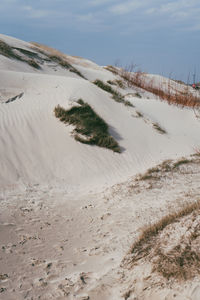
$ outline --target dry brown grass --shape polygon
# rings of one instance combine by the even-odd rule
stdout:
[[[161,234],[168,225],[181,222],[181,219],[186,216],[191,215],[191,220],[195,221],[196,217],[200,214],[200,200],[196,202],[187,204],[181,209],[161,218],[158,222],[149,225],[143,229],[141,234],[131,248],[132,257],[131,264],[134,265],[139,260],[144,258],[152,261],[153,271],[158,273],[167,279],[172,278],[179,280],[186,280],[191,278],[200,272],[200,252],[199,247],[200,227],[198,223],[187,237],[183,236],[181,241],[178,242],[173,248],[168,251],[167,252],[164,245],[165,252],[163,249],[162,242],[163,237]],[[191,222],[189,226],[187,231],[191,230]]]
[[[180,166],[192,163],[194,162],[199,163],[199,161],[195,159],[187,159],[183,157],[184,158],[181,158],[177,161],[173,162],[172,160],[166,160],[160,164],[154,167],[149,169],[143,174],[139,174],[137,178],[136,179],[137,181],[154,179],[155,180],[160,180],[161,178],[161,177],[165,176],[166,173],[173,171],[175,172],[178,171]]]
[[[45,56],[46,56],[49,61],[52,61],[56,63],[61,66],[61,67],[70,71],[85,79],[86,79],[81,73],[81,72],[77,70],[74,66],[71,65],[67,58],[67,56],[58,50],[52,48],[45,45],[40,44],[35,42],[32,42],[33,47],[35,50],[34,46],[36,46],[38,51]]]
[[[39,48],[40,49],[44,50],[45,51],[46,51],[52,55],[60,56],[60,57],[64,59],[65,58],[66,58],[64,54],[58,50],[42,44],[40,44],[36,42],[31,42],[31,44]]]
[[[188,280],[192,278],[199,273],[200,269],[200,252],[191,246],[191,242],[186,243],[182,243],[177,245],[170,251],[165,254],[161,249],[158,249],[156,254],[157,258],[154,264],[153,271],[157,272],[167,279],[174,278],[180,280]]]
[[[184,91],[180,91],[178,88],[179,83],[173,80],[168,79],[167,89],[165,91],[162,86],[162,85],[158,87],[154,84],[153,80],[147,80],[146,73],[139,71],[135,71],[136,66],[134,64],[130,64],[130,65],[124,68],[109,66],[106,68],[111,72],[120,76],[124,79],[129,87],[136,87],[141,88],[157,96],[161,99],[166,101],[170,104],[178,105],[184,107],[191,107],[193,108],[200,107],[200,97],[192,94],[190,90],[188,85],[185,85]],[[177,83],[177,87],[175,89],[175,83]]]

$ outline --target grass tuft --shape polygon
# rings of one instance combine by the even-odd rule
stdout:
[[[200,269],[200,256],[199,247],[196,248],[195,244],[200,235],[200,231],[198,226],[193,229],[188,237],[183,237],[183,241],[174,246],[171,250],[167,251],[165,243],[163,252],[162,245],[160,239],[164,237],[162,231],[169,225],[177,222],[181,222],[181,218],[191,214],[191,219],[194,221],[199,214],[200,210],[200,199],[199,201],[192,203],[187,204],[181,209],[161,218],[158,222],[149,225],[145,228],[143,230],[136,242],[133,245],[130,252],[134,255],[133,256],[131,261],[132,265],[142,258],[149,257],[150,260],[152,260],[153,267],[153,271],[157,272],[167,279],[172,278],[181,280],[185,280],[190,279],[198,273]]]
[[[32,42],[33,46],[34,44],[33,49],[36,45],[38,51],[43,55],[46,57],[46,61],[52,61],[56,63],[62,67],[72,72],[85,79],[86,79],[81,73],[80,71],[79,71],[69,63],[65,55],[59,51],[50,47],[38,43]]]
[[[124,105],[133,107],[132,103],[124,99],[124,96],[115,90],[108,84],[107,84],[102,81],[98,79],[93,82],[93,83],[98,86],[98,87],[111,94],[112,94],[112,98],[117,102],[119,103],[123,103]]]
[[[34,53],[20,48],[15,48],[10,46],[6,43],[4,41],[0,40],[0,54],[9,58],[14,59],[27,63],[32,67],[36,69],[40,69],[41,68],[40,66],[32,57],[35,55]],[[32,58],[30,60],[30,58],[27,60],[16,53],[15,54],[15,50],[20,51],[22,54],[27,55],[29,55],[27,56]]]
[[[187,164],[191,162],[191,160],[186,159],[182,158],[184,159],[181,159],[175,163],[174,163],[173,167],[174,169],[179,167],[181,165]]]
[[[159,124],[157,123],[153,123],[153,128],[157,130],[158,132],[162,134],[166,134],[167,133],[165,129],[161,128]]]
[[[13,51],[13,48],[6,43],[4,41],[0,40],[0,54],[9,58],[18,60],[22,61],[22,58]]]
[[[177,82],[177,87],[173,87],[171,78],[168,80],[167,89],[168,90],[164,90],[162,86],[156,86],[153,81],[154,80],[149,81],[145,73],[140,71],[135,71],[136,65],[132,64],[123,68],[118,68],[110,66],[106,67],[106,69],[117,75],[121,76],[122,79],[126,82],[128,86],[133,88],[137,87],[145,90],[159,97],[160,99],[165,100],[170,104],[176,105],[182,107],[186,106],[187,107],[196,108],[200,108],[200,98],[198,95],[194,95],[188,85],[185,85],[185,89],[183,93],[178,86],[179,82]]]
[[[104,147],[119,153],[121,152],[120,148],[117,142],[109,133],[107,123],[99,116],[96,113],[88,103],[85,103],[81,98],[76,102],[78,102],[79,106],[75,106],[68,110],[66,110],[58,105],[54,110],[55,116],[65,123],[71,124],[76,126],[74,130],[75,135],[74,136],[76,140],[82,143],[90,145],[96,145],[100,147]]]

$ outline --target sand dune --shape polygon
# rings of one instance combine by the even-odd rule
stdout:
[[[112,85],[132,106],[115,102],[111,94],[101,89],[93,83],[97,78],[105,82],[123,79],[102,67],[81,58],[64,56],[65,64],[70,63],[71,67],[63,67],[59,60],[49,60],[50,52],[41,52],[41,48],[0,34],[0,39],[11,47],[23,49],[14,53],[23,53],[23,61],[0,55],[0,193],[1,197],[0,224],[0,291],[2,298],[8,300],[15,299],[95,299],[127,299],[172,300],[177,294],[176,299],[199,299],[199,276],[187,283],[169,282],[163,281],[152,273],[151,267],[142,262],[134,269],[129,269],[121,263],[136,238],[141,227],[160,218],[188,201],[198,200],[199,164],[198,159],[161,176],[159,180],[138,181],[138,175],[168,159],[177,160],[183,156],[191,159],[193,154],[200,146],[200,122],[193,109],[170,105],[152,94],[136,87],[121,87]],[[121,148],[121,153],[115,153],[110,150],[77,142],[72,135],[74,126],[61,123],[54,115],[54,108],[59,105],[67,109],[75,105],[80,98],[87,102],[109,126],[109,132],[117,141]],[[35,62],[40,65],[38,69],[27,63],[30,55],[34,56]],[[163,77],[148,75],[158,84],[167,80]],[[35,55],[28,53],[21,50],[33,51]],[[136,93],[141,93],[140,99]]]

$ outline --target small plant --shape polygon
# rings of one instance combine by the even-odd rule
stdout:
[[[68,62],[67,58],[64,54],[57,50],[47,46],[38,43],[32,42],[33,46],[33,50],[34,49],[38,51],[43,55],[46,57],[42,59],[50,63],[52,61],[56,63],[62,67],[72,72],[85,79],[86,79],[81,73],[80,71],[79,71]]]
[[[142,113],[138,111],[136,111],[137,117],[139,118],[143,118],[144,117]]]
[[[175,163],[174,162],[173,168],[175,169],[179,167],[180,165],[187,164],[191,162],[191,160],[185,159],[184,158],[180,160]]]
[[[200,267],[200,253],[198,249],[192,248],[192,242],[196,240],[200,235],[199,226],[194,227],[191,231],[191,223],[189,223],[189,227],[191,234],[184,238],[180,245],[179,243],[167,252],[167,250],[163,251],[162,247],[159,242],[162,237],[164,233],[163,232],[166,227],[171,224],[180,222],[182,218],[191,214],[192,215],[191,219],[195,220],[199,214],[200,208],[200,201],[198,201],[193,203],[189,203],[183,206],[183,208],[168,215],[161,218],[161,220],[144,228],[141,234],[138,239],[133,245],[131,249],[133,256],[131,263],[133,264],[137,262],[141,258],[149,257],[150,261],[153,256],[153,271],[160,273],[164,277],[168,279],[172,277],[176,279],[184,279],[184,280],[192,278],[197,273],[199,273]],[[166,250],[166,244],[165,247]]]
[[[142,98],[142,97],[138,92],[134,94],[135,97]]]
[[[161,128],[159,124],[157,123],[153,123],[153,128],[155,128],[158,132],[162,134],[166,134],[167,132],[166,133],[165,129]]]
[[[106,66],[105,69],[111,72],[116,75],[118,74],[118,72],[117,68],[113,67],[115,66],[110,65],[108,66]]]
[[[35,59],[30,59],[32,60],[28,60],[27,63],[32,67],[36,69],[41,69],[40,65],[35,61],[33,60]]]
[[[112,80],[114,81],[108,80],[107,83],[111,85],[115,85],[123,89],[125,88],[125,86],[122,80]]]
[[[100,147],[104,147],[119,153],[121,152],[119,145],[109,133],[108,126],[104,120],[99,116],[96,113],[88,103],[85,103],[81,98],[77,102],[80,106],[75,106],[68,110],[66,110],[58,105],[54,110],[55,116],[65,123],[71,124],[75,126],[74,132],[75,134],[74,136],[76,140],[82,143],[92,145],[96,145]]]
[[[13,48],[6,43],[4,41],[0,40],[0,54],[7,57],[13,59],[11,58],[22,61],[22,58],[13,51]]]
[[[115,81],[118,86],[123,89],[125,88],[124,82],[121,80],[117,80]]]
[[[125,106],[127,106],[134,107],[134,106],[130,101],[126,100],[123,101],[125,102],[123,102]]]
[[[30,53],[34,53],[20,48],[15,48],[10,46],[6,43],[0,40],[0,54],[12,59],[17,59],[15,60],[21,61],[27,63],[32,67],[38,69],[40,69],[41,68],[39,64],[33,59],[32,58],[27,60],[16,53],[15,52],[14,50],[17,50],[21,52],[25,55],[28,55],[30,58]],[[32,56],[34,55],[32,54],[31,54]]]
[[[133,106],[130,102],[125,100],[123,95],[118,92],[111,87],[110,85],[106,84],[102,81],[98,79],[93,82],[93,83],[98,86],[98,87],[111,94],[112,94],[112,97],[116,102],[125,104],[126,106],[130,106],[134,107]]]
[[[28,50],[16,47],[13,47],[13,49],[18,51],[25,55],[26,56],[27,56],[33,59],[34,58],[40,60],[41,60],[41,57],[38,55],[39,54]]]
[[[116,85],[115,82],[115,81],[108,80],[107,83],[111,85]]]
[[[123,99],[123,96],[112,88],[110,85],[106,84],[102,81],[98,79],[94,81],[94,84],[98,86],[100,88],[109,93],[113,95],[113,97],[121,99]]]
[[[68,62],[67,61],[67,60],[58,55],[54,54],[55,55],[48,55],[46,54],[50,60],[54,61],[55,62],[61,66],[62,67],[69,70],[71,72],[72,72],[85,79],[85,77],[75,68]]]

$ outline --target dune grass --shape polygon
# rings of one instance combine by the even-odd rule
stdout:
[[[16,48],[12,47],[6,43],[4,41],[0,40],[0,54],[6,57],[17,60],[23,62],[27,63],[28,64],[32,67],[36,69],[40,69],[41,68],[39,64],[33,59],[34,55],[33,55],[34,53],[20,48]],[[17,54],[14,50],[20,51],[22,53],[27,56],[28,56],[28,59],[26,59]],[[31,55],[31,60],[30,58]]]
[[[22,58],[13,51],[13,48],[6,43],[4,41],[0,40],[0,54],[9,58],[18,60],[22,61]]]
[[[112,98],[117,102],[119,103],[123,103],[124,105],[133,107],[132,103],[127,100],[125,100],[123,95],[115,90],[108,84],[107,84],[102,81],[98,79],[93,82],[93,83],[98,86],[98,87],[111,94],[112,94]]]
[[[160,134],[166,134],[167,133],[165,129],[161,128],[161,126],[157,123],[153,123],[153,128],[157,130]]]
[[[196,108],[200,107],[200,98],[197,94],[193,94],[189,86],[185,84],[183,85],[185,86],[184,91],[180,91],[178,85],[181,82],[176,81],[178,86],[173,87],[172,83],[173,79],[168,79],[168,85],[166,90],[164,90],[162,85],[158,86],[151,80],[150,82],[146,76],[147,74],[143,72],[139,71],[135,71],[136,65],[130,64],[124,68],[122,67],[117,67],[109,66],[105,68],[114,74],[119,76],[127,83],[128,87],[133,88],[137,87],[147,91],[157,96],[161,99],[166,101],[170,104],[176,105],[182,107],[187,107]]]
[[[116,140],[109,134],[108,127],[107,123],[96,113],[88,103],[85,103],[81,98],[76,102],[78,102],[79,106],[75,106],[68,110],[66,110],[58,105],[54,110],[55,116],[65,123],[74,125],[75,127],[74,132],[74,136],[76,140],[82,143],[90,145],[95,145],[109,149],[119,153],[121,152],[120,148]]]
[[[158,273],[168,280],[168,279],[173,278],[179,280],[185,280],[193,278],[200,270],[200,254],[199,247],[195,246],[200,235],[200,230],[198,225],[192,231],[189,224],[190,233],[187,237],[183,237],[180,244],[179,241],[170,251],[163,251],[162,240],[164,232],[162,231],[170,224],[181,222],[181,218],[191,215],[191,220],[195,221],[197,215],[199,215],[200,209],[200,200],[193,203],[187,203],[179,210],[171,213],[161,218],[158,222],[151,224],[144,228],[137,240],[134,243],[130,251],[133,255],[130,263],[134,265],[139,260],[143,258],[147,258],[151,261],[153,258],[153,271]]]
[[[86,79],[81,72],[76,69],[75,67],[70,64],[66,56],[61,52],[60,51],[45,45],[40,44],[35,42],[32,42],[33,48],[37,47],[36,49],[43,55],[47,57],[46,61],[52,61],[56,63],[61,66],[61,67],[70,71],[85,79]]]

